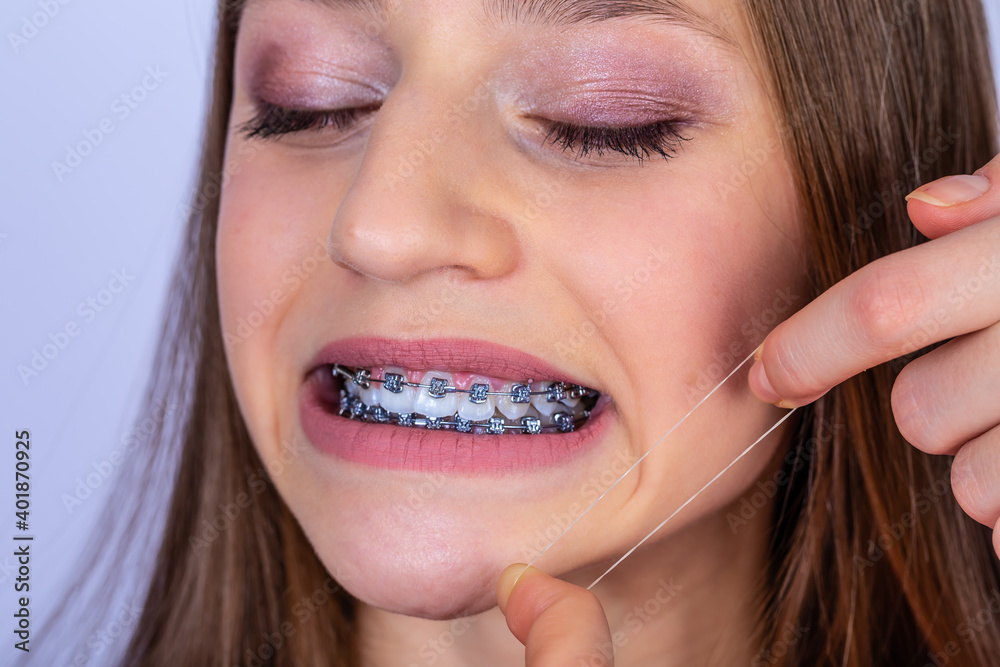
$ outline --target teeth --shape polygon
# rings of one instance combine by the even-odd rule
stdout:
[[[364,403],[370,407],[373,407],[379,404],[381,390],[379,383],[369,382],[368,388],[359,388],[358,395]]]
[[[379,404],[388,411],[403,414],[412,413],[417,396],[417,389],[413,387],[402,385],[397,386],[390,382],[388,389],[385,383],[371,383],[378,386]],[[396,374],[402,376],[402,382],[406,382],[406,375],[404,370],[398,367],[386,367],[384,371],[386,378],[390,374]],[[392,388],[398,388],[400,392],[392,392]]]
[[[477,395],[477,384],[478,390],[484,393],[492,390],[489,379],[483,376],[473,375],[469,381],[468,389],[474,393],[459,393],[455,394],[459,402],[458,415],[463,418],[473,421],[485,421],[494,415],[496,409],[497,397],[492,395]]]
[[[447,386],[454,386],[453,376],[449,373],[429,371],[420,379],[420,384],[428,385],[432,387],[421,387],[417,393],[413,408],[415,412],[420,413],[428,417],[439,418],[448,417],[454,414],[458,408],[458,393],[443,393],[437,388]]]
[[[541,432],[541,425],[540,420],[534,417],[524,417],[520,422],[524,429],[523,433],[530,434],[536,434]]]
[[[496,407],[507,419],[513,421],[518,420],[526,414],[530,403],[514,403],[511,396],[502,396],[498,399]],[[520,383],[507,382],[502,385],[501,391],[506,392],[511,392],[514,385]]]
[[[548,392],[531,395],[531,405],[542,415],[549,416],[565,407],[561,405],[559,401],[561,397],[565,395],[564,392],[560,397],[560,387],[563,387],[562,383],[556,382],[536,382],[531,385],[531,392]],[[548,401],[550,397],[559,397],[552,401]]]
[[[445,387],[458,388],[455,378],[450,372],[428,371],[421,376],[409,374],[401,367],[358,369],[334,366],[334,373],[343,377],[340,405],[341,416],[367,421],[433,429],[452,429],[465,433],[536,433],[544,431],[571,432],[577,428],[576,420],[586,422],[599,396],[587,388],[558,381],[506,381],[498,388],[493,384],[501,382],[481,375],[460,375],[464,378],[462,388],[446,392]],[[406,382],[420,383],[421,387],[403,386]],[[489,395],[492,391],[505,395]]]
[[[561,402],[565,405],[569,407],[574,408],[578,406],[581,400],[580,398],[572,398],[567,395],[567,396],[563,398]]]
[[[570,413],[564,411],[560,411],[553,414],[551,418],[552,424],[558,427],[561,432],[569,432],[574,430],[574,416]]]

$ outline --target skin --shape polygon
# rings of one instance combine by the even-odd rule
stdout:
[[[894,386],[891,401],[896,424],[910,443],[927,453],[955,455],[951,483],[958,502],[973,519],[994,528],[994,548],[1000,556],[1000,420],[994,400],[1000,383],[996,370],[1000,365],[1000,206],[1000,159],[1000,155],[972,176],[947,177],[924,186],[907,196],[910,220],[932,242],[879,259],[845,279],[777,327],[766,337],[750,374],[750,387],[762,400],[794,406],[813,402],[839,383],[865,369],[914,351],[931,342],[954,339],[904,367]],[[538,570],[517,563],[504,570],[497,584],[497,599],[512,632],[526,647],[526,666],[553,667],[601,659],[590,647],[612,636],[599,601],[591,592],[551,577]],[[916,293],[905,286],[918,283],[928,287]]]
[[[626,19],[570,27],[491,25],[477,0],[411,0],[379,18],[299,0],[250,0],[237,39],[234,95],[217,241],[218,290],[228,363],[242,414],[261,459],[327,569],[359,602],[359,628],[366,664],[508,665],[528,664],[560,666],[559,651],[595,651],[615,627],[626,632],[615,651],[623,664],[741,663],[752,660],[753,599],[764,565],[768,508],[736,531],[726,517],[778,468],[789,434],[780,428],[589,593],[585,587],[695,492],[784,413],[748,391],[745,368],[536,562],[548,575],[530,572],[509,597],[496,580],[506,565],[536,555],[555,517],[580,511],[582,480],[594,480],[647,452],[698,400],[760,343],[770,323],[801,307],[805,292],[801,223],[776,118],[763,90],[746,31],[725,2],[690,2],[691,8],[731,30],[734,46],[680,26]],[[380,470],[335,459],[308,444],[299,421],[298,400],[306,372],[319,349],[333,340],[360,335],[481,338],[516,347],[550,361],[614,398],[610,426],[596,447],[564,466],[493,478]],[[584,125],[638,125],[680,119],[687,140],[669,161],[654,155],[642,163],[615,153],[585,155],[544,143],[539,117]],[[345,132],[329,126],[262,142],[239,132],[257,113],[256,97],[281,106],[327,109],[379,105]],[[633,629],[628,614],[652,600],[660,601]],[[801,385],[776,375],[775,386],[792,398]],[[775,363],[777,346],[764,344],[764,365]],[[567,345],[566,332],[586,332]]]

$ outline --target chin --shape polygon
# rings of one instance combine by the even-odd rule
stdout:
[[[500,573],[507,565],[487,556],[486,550],[475,544],[444,544],[432,539],[422,539],[420,535],[409,535],[402,539],[397,535],[392,548],[384,548],[368,541],[339,546],[334,557],[322,559],[329,572],[351,572],[338,582],[353,596],[366,604],[394,613],[434,620],[445,620],[477,614],[496,606],[495,587]]]

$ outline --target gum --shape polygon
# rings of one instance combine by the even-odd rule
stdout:
[[[490,382],[490,391],[501,391],[504,383],[523,383],[532,378],[515,379],[517,380],[496,378],[475,373],[463,372],[451,372],[454,386],[459,389],[468,390],[477,382],[481,382],[484,378]],[[426,373],[433,369],[418,370],[404,369],[407,382],[420,383]],[[378,379],[384,377],[385,366],[371,367],[372,377]]]

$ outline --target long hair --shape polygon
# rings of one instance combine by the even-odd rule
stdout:
[[[764,649],[768,665],[987,665],[1000,655],[1000,624],[991,610],[1000,596],[998,570],[989,530],[968,518],[950,493],[950,457],[925,455],[906,442],[896,428],[889,401],[892,385],[907,358],[878,366],[838,386],[808,409],[794,446],[808,466],[789,456],[792,483],[777,504]],[[910,223],[902,196],[924,183],[946,175],[972,173],[998,153],[996,95],[983,7],[978,0],[810,0],[746,0],[747,13],[779,112],[788,122],[783,134],[804,209],[811,245],[810,278],[817,294],[878,257],[926,241]],[[788,627],[812,628],[796,641],[787,641]]]
[[[156,539],[159,545],[145,597],[120,665],[358,666],[354,600],[326,571],[275,488],[246,431],[226,366],[216,289],[215,245],[219,191],[230,175],[223,158],[232,93],[233,54],[242,6],[238,0],[220,0],[212,95],[198,184],[171,294],[168,322],[148,397],[151,407],[166,400],[183,407],[176,422],[163,424],[134,459],[134,471],[122,484],[142,487],[152,498],[149,469],[168,470],[169,500]],[[803,411],[786,460],[789,482],[778,491],[761,619],[759,665],[944,665],[980,667],[1000,654],[999,624],[982,613],[999,594],[1000,578],[988,531],[967,517],[950,494],[950,458],[925,455],[904,441],[894,424],[888,396],[904,359],[878,366],[838,386]],[[816,295],[876,258],[925,241],[909,223],[901,196],[931,179],[978,169],[998,151],[997,108],[982,4],[976,0],[743,0],[743,9],[764,74],[764,82],[784,123],[781,135],[795,177],[809,239],[811,287]],[[121,534],[122,543],[141,541],[136,513]]]

